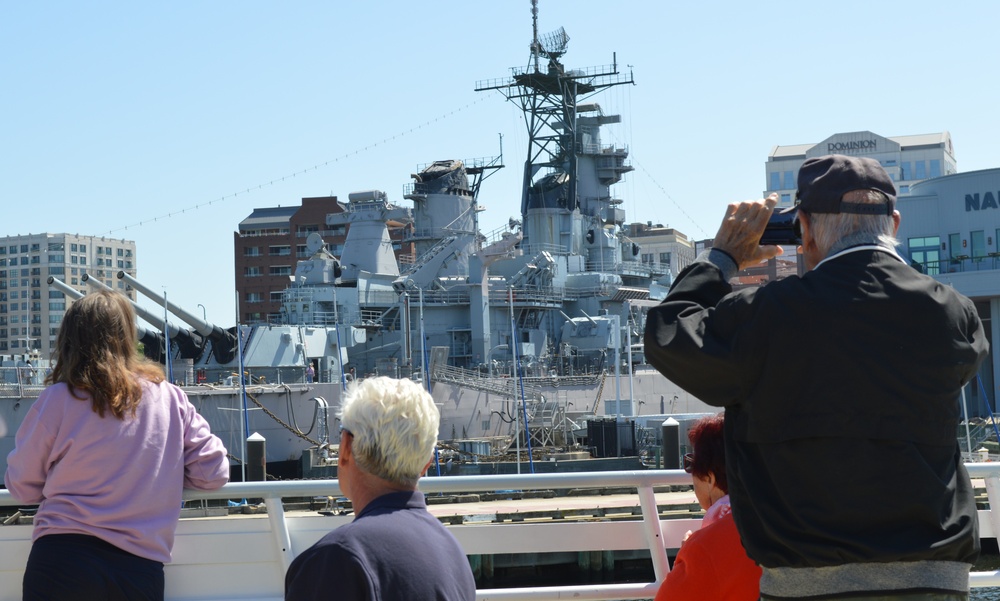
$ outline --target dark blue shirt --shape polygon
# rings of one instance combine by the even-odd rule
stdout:
[[[400,600],[473,601],[475,597],[475,584],[468,560],[455,538],[440,522],[427,511],[423,493],[414,491],[385,494],[369,503],[353,522],[335,529],[297,557],[291,565],[285,579],[285,601],[370,600],[389,601]]]

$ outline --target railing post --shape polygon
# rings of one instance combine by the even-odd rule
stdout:
[[[282,563],[283,573],[287,571],[295,555],[291,546],[290,535],[285,518],[285,514],[281,497],[266,497],[265,502],[268,514],[268,518],[276,548]]]
[[[669,565],[655,496],[652,485],[641,485],[637,489],[644,520],[646,538],[651,554],[656,582],[660,584],[669,572]]]
[[[989,517],[990,523],[993,529],[993,535],[1000,541],[1000,474],[992,474],[984,478],[989,504]]]

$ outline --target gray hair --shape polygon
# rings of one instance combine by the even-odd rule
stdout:
[[[423,387],[411,380],[376,377],[352,382],[343,398],[340,417],[342,426],[353,435],[352,447],[358,466],[364,471],[395,484],[408,487],[415,486],[425,467],[432,457],[440,422],[440,416],[431,396]]]
[[[826,257],[849,247],[861,244],[876,244],[890,248],[894,248],[900,244],[895,237],[895,225],[892,215],[867,215],[844,213],[831,214],[819,213],[809,215],[812,234],[822,257]],[[872,190],[859,190],[846,193],[843,198],[857,204],[885,204],[888,200],[882,193]]]

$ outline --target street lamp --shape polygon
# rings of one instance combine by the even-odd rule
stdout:
[[[493,347],[489,350],[486,356],[486,360],[489,367],[489,378],[492,379],[493,375],[493,368],[491,358],[492,353],[496,350],[504,349],[508,349],[510,347],[506,344],[501,344]]]

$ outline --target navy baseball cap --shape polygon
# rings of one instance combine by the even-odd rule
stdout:
[[[895,207],[896,189],[890,177],[878,161],[865,157],[853,157],[842,155],[827,155],[821,157],[807,159],[800,168],[798,175],[797,208],[808,213],[844,213],[876,215],[881,214],[892,215]],[[842,198],[846,193],[858,190],[872,190],[882,193],[886,198],[886,203],[868,204],[843,202]]]

